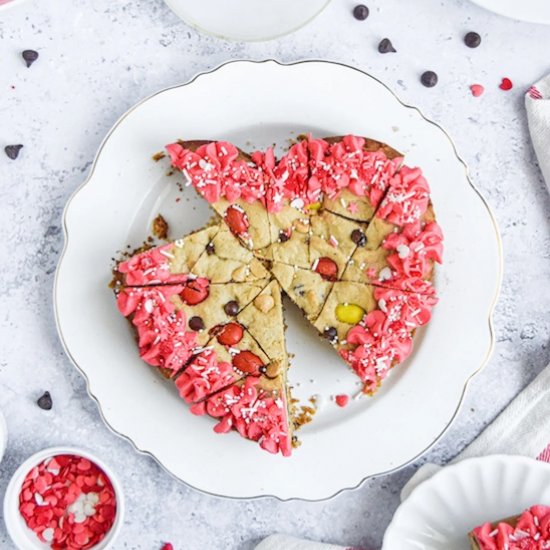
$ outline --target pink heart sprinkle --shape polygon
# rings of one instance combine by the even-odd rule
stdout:
[[[471,92],[474,97],[478,97],[482,95],[484,93],[485,89],[482,85],[478,84],[474,84],[470,86],[470,88]]]
[[[506,91],[511,90],[513,86],[513,85],[512,81],[508,78],[503,78],[501,83],[499,86],[500,89]]]

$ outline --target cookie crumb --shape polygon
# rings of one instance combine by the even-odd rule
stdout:
[[[166,240],[168,237],[168,232],[169,228],[168,224],[163,216],[159,213],[152,223],[152,229],[153,235],[157,238],[161,240]]]

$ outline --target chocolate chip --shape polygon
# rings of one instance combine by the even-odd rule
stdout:
[[[363,5],[358,5],[354,8],[353,12],[353,16],[358,20],[366,20],[369,15],[369,10],[367,6]]]
[[[267,367],[265,366],[260,366],[259,369],[258,369],[261,374],[266,374],[267,372]]]
[[[206,247],[206,253],[209,255],[211,255],[215,253],[215,247],[213,243],[214,242],[209,242]]]
[[[230,301],[224,305],[224,310],[227,315],[231,316],[235,316],[238,314],[239,310],[239,305],[237,301],[233,300],[231,301]]]
[[[290,234],[289,236],[288,232],[281,230],[279,233],[279,241],[282,243],[287,242],[290,238]]]
[[[204,330],[205,327],[203,319],[199,316],[194,316],[189,319],[188,325],[189,324],[190,329],[196,332],[203,330]]]
[[[50,394],[47,390],[37,401],[37,403],[40,408],[44,410],[51,410],[53,405],[52,399]]]
[[[469,32],[465,35],[464,40],[465,44],[470,48],[477,48],[481,43],[481,37],[478,33],[474,32]]]
[[[388,53],[396,53],[396,51],[391,42],[388,38],[384,38],[379,44],[378,49],[379,52],[383,54]]]
[[[337,329],[334,327],[328,327],[324,330],[323,335],[324,337],[331,342],[332,342],[336,341],[337,337]]]
[[[20,151],[23,147],[23,145],[19,144],[17,145],[9,145],[4,148],[4,150],[6,154],[11,160],[15,160],[18,156]]]
[[[436,86],[438,82],[438,78],[437,74],[433,71],[425,71],[421,76],[421,81],[423,85],[430,88]]]
[[[367,240],[365,235],[364,232],[359,229],[356,229],[352,231],[351,235],[351,239],[357,246],[361,247],[365,246]]]
[[[39,56],[38,52],[37,52],[33,50],[24,50],[21,55],[26,63],[27,68],[28,68],[37,60]]]

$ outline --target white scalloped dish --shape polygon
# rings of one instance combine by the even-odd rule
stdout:
[[[550,464],[525,457],[496,455],[464,460],[454,465],[446,467],[418,486],[396,511],[392,522],[386,531],[382,550],[464,550],[470,547],[467,535],[472,529],[487,522],[491,523],[521,514],[525,509],[537,504],[550,505]]]
[[[184,85],[162,91],[137,105],[120,119],[103,143],[88,181],[72,196],[65,213],[66,247],[57,272],[55,299],[58,329],[69,356],[87,378],[91,395],[97,400],[106,421],[113,430],[131,440],[138,449],[154,456],[173,475],[194,487],[213,494],[234,497],[274,496],[281,498],[323,499],[361,483],[365,478],[399,468],[427,450],[447,428],[457,412],[469,378],[483,366],[493,347],[491,316],[502,276],[499,233],[488,207],[468,179],[466,169],[445,132],[414,109],[403,105],[385,85],[364,73],[339,64],[312,61],[286,65],[269,62],[231,62]],[[114,252],[128,245],[138,246],[150,232],[151,221],[160,211],[167,219],[174,237],[202,226],[209,216],[207,205],[189,188],[179,191],[177,176],[166,176],[166,164],[152,162],[151,155],[175,139],[226,139],[248,151],[284,141],[306,131],[318,136],[356,134],[386,142],[405,153],[408,164],[421,166],[431,186],[433,203],[445,235],[445,262],[435,277],[440,300],[429,326],[417,334],[414,355],[396,369],[375,397],[353,401],[344,410],[329,401],[300,432],[302,446],[289,458],[269,455],[235,434],[216,435],[210,418],[191,416],[173,388],[139,358],[130,328],[117,312],[113,295],[107,286]],[[312,395],[356,394],[356,378],[301,318],[299,311],[289,306],[286,317],[288,351],[295,354],[290,376],[294,394],[304,402]]]

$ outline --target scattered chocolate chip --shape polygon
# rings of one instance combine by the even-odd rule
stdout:
[[[20,151],[23,147],[23,145],[19,144],[17,145],[9,145],[4,148],[4,150],[6,154],[11,160],[15,160],[18,156]]]
[[[389,38],[385,38],[379,43],[378,50],[379,52],[383,54],[388,53],[396,53],[397,50],[394,48]]]
[[[204,330],[205,327],[203,319],[199,316],[194,316],[189,319],[188,325],[189,324],[190,329],[196,332],[203,330]]]
[[[292,442],[295,443],[298,441],[298,437],[295,435],[293,435],[291,439]]]
[[[353,11],[353,16],[358,20],[366,20],[369,15],[369,10],[367,6],[360,4],[355,7]]]
[[[337,329],[334,327],[328,327],[323,331],[323,336],[328,340],[332,342],[334,342],[337,338]]]
[[[436,86],[438,82],[438,78],[437,74],[433,71],[425,71],[421,76],[421,83],[425,86],[430,88]]]
[[[262,374],[266,374],[267,372],[267,368],[266,366],[263,366],[259,367],[259,372]]]
[[[357,246],[361,247],[365,246],[367,240],[365,235],[364,232],[359,229],[356,229],[352,231],[351,235],[351,239]]]
[[[40,408],[44,410],[51,410],[53,405],[52,399],[50,394],[47,390],[37,401],[37,403]]]
[[[288,241],[290,237],[288,233],[288,232],[281,230],[279,233],[279,240],[282,244],[283,243]]]
[[[27,68],[28,68],[37,60],[39,56],[38,52],[37,52],[33,50],[24,50],[21,55],[26,63]]]
[[[465,35],[464,40],[465,44],[470,48],[477,48],[481,43],[481,37],[478,33],[474,32],[469,32]]]
[[[233,300],[231,301],[230,301],[224,305],[224,310],[227,315],[231,316],[235,316],[238,314],[239,310],[239,305],[237,301]]]
[[[213,243],[214,242],[209,242],[206,247],[206,253],[209,255],[213,255],[215,251],[215,247]]]

